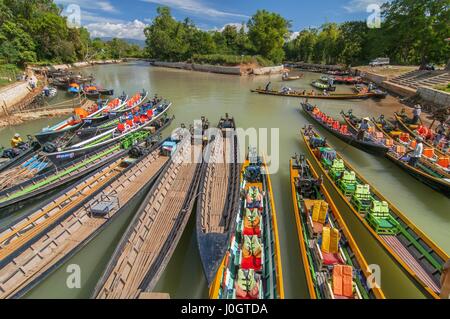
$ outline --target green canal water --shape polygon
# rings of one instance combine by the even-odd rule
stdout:
[[[280,76],[264,77],[241,77],[151,67],[145,63],[100,66],[81,70],[95,74],[99,83],[108,88],[113,87],[118,95],[124,90],[130,94],[143,88],[173,100],[172,112],[177,117],[167,133],[182,123],[189,124],[204,114],[213,125],[226,112],[235,117],[238,126],[244,128],[279,128],[279,150],[280,166],[279,171],[271,177],[278,216],[285,290],[286,298],[308,298],[303,269],[300,257],[289,183],[289,158],[296,153],[305,153],[306,149],[300,139],[299,129],[309,122],[305,114],[299,111],[300,99],[264,96],[250,93],[249,89],[265,85],[269,80],[275,88],[287,85],[296,88],[311,90],[309,83],[318,78],[318,74],[306,73],[303,79],[291,82],[282,82]],[[410,219],[448,253],[450,253],[450,200],[416,180],[384,158],[378,158],[346,145],[320,128],[319,131],[328,138],[330,143],[364,176],[369,180]],[[26,298],[88,298],[121,236],[136,209],[130,209],[118,218],[96,238],[29,293]],[[191,219],[173,256],[155,291],[169,293],[172,298],[207,298],[207,289],[197,250],[194,217],[192,213]],[[407,275],[379,245],[329,186],[330,193],[334,196],[336,203],[369,264],[378,264],[381,268],[382,288],[388,298],[423,298],[424,296]],[[356,115],[376,116],[382,113],[391,114],[402,106],[392,96],[382,101],[313,101],[323,110],[337,118],[341,109],[353,109]],[[22,126],[0,130],[0,144],[7,144],[11,135],[17,130],[24,134],[37,132],[40,127],[56,122],[56,118],[23,124]],[[78,264],[81,268],[81,289],[67,289],[66,282],[68,275],[66,267],[71,264]],[[337,88],[342,92],[350,92],[350,86]],[[135,208],[142,199],[138,198],[135,204]]]

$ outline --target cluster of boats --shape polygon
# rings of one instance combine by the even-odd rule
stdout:
[[[161,139],[160,134],[174,119],[168,116],[171,103],[157,96],[150,98],[149,92],[143,91],[129,97],[125,94],[111,100],[92,103],[76,110],[76,115],[41,132],[13,157],[0,163],[0,209],[2,217],[16,212],[33,201],[42,200],[40,207],[30,209],[0,228],[0,298],[17,298],[24,295],[75,254],[132,205],[134,198],[143,197],[136,212],[98,281],[91,298],[146,298],[156,285],[175,250],[195,206],[197,243],[211,299],[284,299],[284,288],[277,215],[269,171],[264,156],[251,147],[242,164],[235,120],[226,113],[213,128],[205,117],[200,124],[187,128],[183,125],[168,138]],[[379,284],[374,282],[366,260],[324,183],[324,178],[375,240],[429,297],[440,298],[440,275],[449,256],[346,161],[310,124],[302,130],[302,138],[313,161],[295,154],[290,161],[290,183],[300,251],[310,297],[314,299],[385,299],[385,294]],[[413,167],[403,158],[421,129],[408,124],[397,114],[395,123],[372,119],[372,124],[362,137],[358,126],[361,121],[350,112],[342,113],[344,124],[327,115],[317,107],[305,102],[302,107],[312,120],[350,145],[375,155],[386,156],[427,184],[449,195],[449,173],[448,150],[430,144],[419,163]]]

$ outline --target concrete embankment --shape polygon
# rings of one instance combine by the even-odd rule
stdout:
[[[236,66],[221,66],[217,65],[201,64],[182,62],[172,62],[156,61],[152,61],[151,65],[158,67],[174,68],[179,69],[193,71],[206,72],[223,74],[238,75],[264,75],[277,74],[282,73],[284,69],[284,65],[271,67],[255,68],[255,67],[250,70],[246,67]]]
[[[10,85],[0,90],[0,101],[1,105],[0,110],[0,116],[3,116],[7,114],[11,106],[16,104],[23,100],[30,92],[30,88],[28,82],[22,82],[22,81]]]
[[[446,92],[438,90],[431,88],[424,87],[420,87],[419,89],[418,87],[417,93],[422,99],[443,107],[449,107],[450,105],[450,94]]]

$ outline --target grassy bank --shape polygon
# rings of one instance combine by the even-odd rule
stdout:
[[[0,64],[0,87],[2,87],[10,84],[16,82],[17,75],[18,75],[23,71],[15,65],[11,64]]]
[[[438,90],[440,90],[445,92],[450,93],[450,83],[448,84],[446,85],[448,86],[439,86],[435,88]]]

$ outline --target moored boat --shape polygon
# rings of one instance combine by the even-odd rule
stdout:
[[[336,76],[334,77],[333,78],[334,82],[338,84],[345,84],[350,85],[355,84],[362,83],[362,79],[361,77],[343,76]]]
[[[138,298],[143,293],[153,290],[166,267],[182,235],[190,216],[198,190],[198,185],[202,168],[201,157],[202,142],[195,139],[192,145],[190,136],[186,135],[179,144],[173,158],[148,193],[119,243],[96,287],[92,296],[98,299],[129,299]],[[124,266],[128,271],[123,271]]]
[[[200,195],[197,202],[196,223],[197,242],[205,276],[209,285],[213,281],[228,246],[232,229],[234,229],[235,216],[239,206],[239,182],[240,168],[238,152],[238,142],[235,121],[226,114],[220,121],[217,127],[216,136],[209,138],[210,142],[204,150],[204,167],[200,180]]]
[[[14,148],[10,148],[1,150],[0,163],[0,173],[15,167],[23,163],[33,156],[40,148],[40,144],[35,141],[31,136],[28,136],[28,141],[24,142],[18,147]]]
[[[76,144],[67,146],[62,149],[53,149],[48,148],[41,154],[47,157],[50,161],[56,165],[87,155],[100,147],[118,142],[131,135],[143,130],[156,130],[151,128],[152,124],[156,123],[158,126],[160,121],[158,121],[167,117],[167,112],[173,104],[169,103],[164,105],[160,105],[152,109],[151,110],[150,118],[147,114],[139,118],[139,122],[134,121],[130,121],[130,123],[124,123],[122,129],[118,126],[107,131],[92,138],[88,139]]]
[[[401,129],[402,129],[406,132],[412,136],[416,137],[417,136],[421,136],[424,140],[424,144],[428,147],[434,148],[436,153],[440,154],[438,155],[448,156],[450,155],[449,151],[450,149],[445,150],[439,147],[434,146],[431,140],[436,133],[422,124],[408,124],[404,116],[400,113],[395,112],[394,115],[395,119],[399,125]]]
[[[292,81],[297,80],[301,78],[301,76],[282,76],[282,80],[285,81]]]
[[[43,203],[40,208],[29,212],[1,229],[0,236],[0,298],[20,298],[62,265],[66,261],[78,252],[120,215],[129,210],[133,202],[140,196],[144,195],[167,165],[172,155],[171,151],[166,147],[169,141],[172,148],[176,148],[177,142],[172,140],[155,145],[142,146],[137,158],[128,154],[112,162],[72,187],[66,189]]]
[[[92,115],[87,118],[83,120],[83,128],[88,127],[95,127],[104,123],[111,119],[115,119],[123,114],[132,110],[135,108],[139,107],[144,103],[148,96],[148,92],[144,90],[142,92],[138,92],[129,98],[124,94],[120,98],[119,96],[119,101],[115,100],[115,102],[109,103],[103,108],[97,112],[93,113]],[[154,106],[157,104],[153,102],[159,102],[162,100],[154,98],[152,102]]]
[[[226,253],[214,281],[210,287],[210,299],[284,299],[284,291],[281,260],[278,232],[277,218],[268,168],[262,158],[257,155],[255,150],[251,148],[248,159],[243,166],[240,187],[242,193],[239,210],[236,217],[236,224]]]
[[[449,259],[448,255],[440,248],[361,175],[347,162],[322,138],[314,130],[308,129],[308,131],[302,131],[303,139],[308,150],[324,175],[354,214],[370,233],[379,243],[398,263],[427,295],[434,298],[439,298],[440,288],[440,278],[444,263]]]
[[[258,88],[260,89],[252,89],[251,92],[260,94],[269,95],[288,97],[304,98],[311,99],[335,99],[339,100],[352,99],[365,99],[377,96],[375,93],[356,94],[334,93],[327,94],[325,95],[321,93],[309,92],[303,91],[305,92],[293,91],[286,92],[271,90],[267,90]]]
[[[310,84],[314,87],[321,90],[334,91],[336,90],[336,86],[333,86],[327,83],[328,84],[323,83],[319,81],[314,81]]]
[[[371,274],[367,263],[323,183],[309,161],[302,155],[293,157],[290,161],[291,188],[300,249],[310,297],[312,299],[385,299],[384,295],[379,286],[369,287],[369,278]]]
[[[450,173],[449,158],[445,156],[439,156],[434,153],[433,149],[429,148],[425,148],[422,156],[415,166],[412,166],[409,162],[409,156],[405,153],[412,151],[415,147],[417,142],[415,139],[411,139],[408,133],[402,133],[389,128],[373,118],[372,121],[376,130],[387,140],[391,140],[391,146],[389,151],[386,155],[388,158],[415,178],[434,189],[443,193],[447,196],[450,196]],[[351,123],[358,120],[353,119],[353,121],[349,118],[345,120],[351,125]]]
[[[323,127],[328,131],[348,144],[371,154],[379,156],[383,156],[390,149],[380,141],[375,140],[369,136],[365,135],[361,140],[357,138],[357,132],[352,128],[345,125],[341,125],[340,122],[325,114],[321,112],[319,108],[308,103],[301,103],[304,112],[308,114],[312,119]]]
[[[20,178],[16,177],[11,185],[6,189],[0,190],[0,217],[4,216],[20,209],[25,205],[38,200],[49,193],[73,183],[115,160],[123,156],[128,152],[132,152],[133,147],[140,144],[145,141],[149,144],[160,134],[162,130],[169,126],[173,118],[166,118],[164,124],[158,128],[152,134],[147,131],[132,135],[119,143],[102,147],[96,150],[84,158],[79,158],[60,167],[53,166],[41,174],[37,171],[35,175],[27,175],[28,179],[21,182]]]
[[[43,128],[41,132],[35,134],[35,137],[42,146],[68,133],[74,132],[77,129],[83,124],[83,119],[88,117],[97,112],[98,109],[103,107],[103,105],[96,105],[93,101],[88,101],[81,106],[74,109],[74,114],[69,118],[53,126],[49,127]]]

